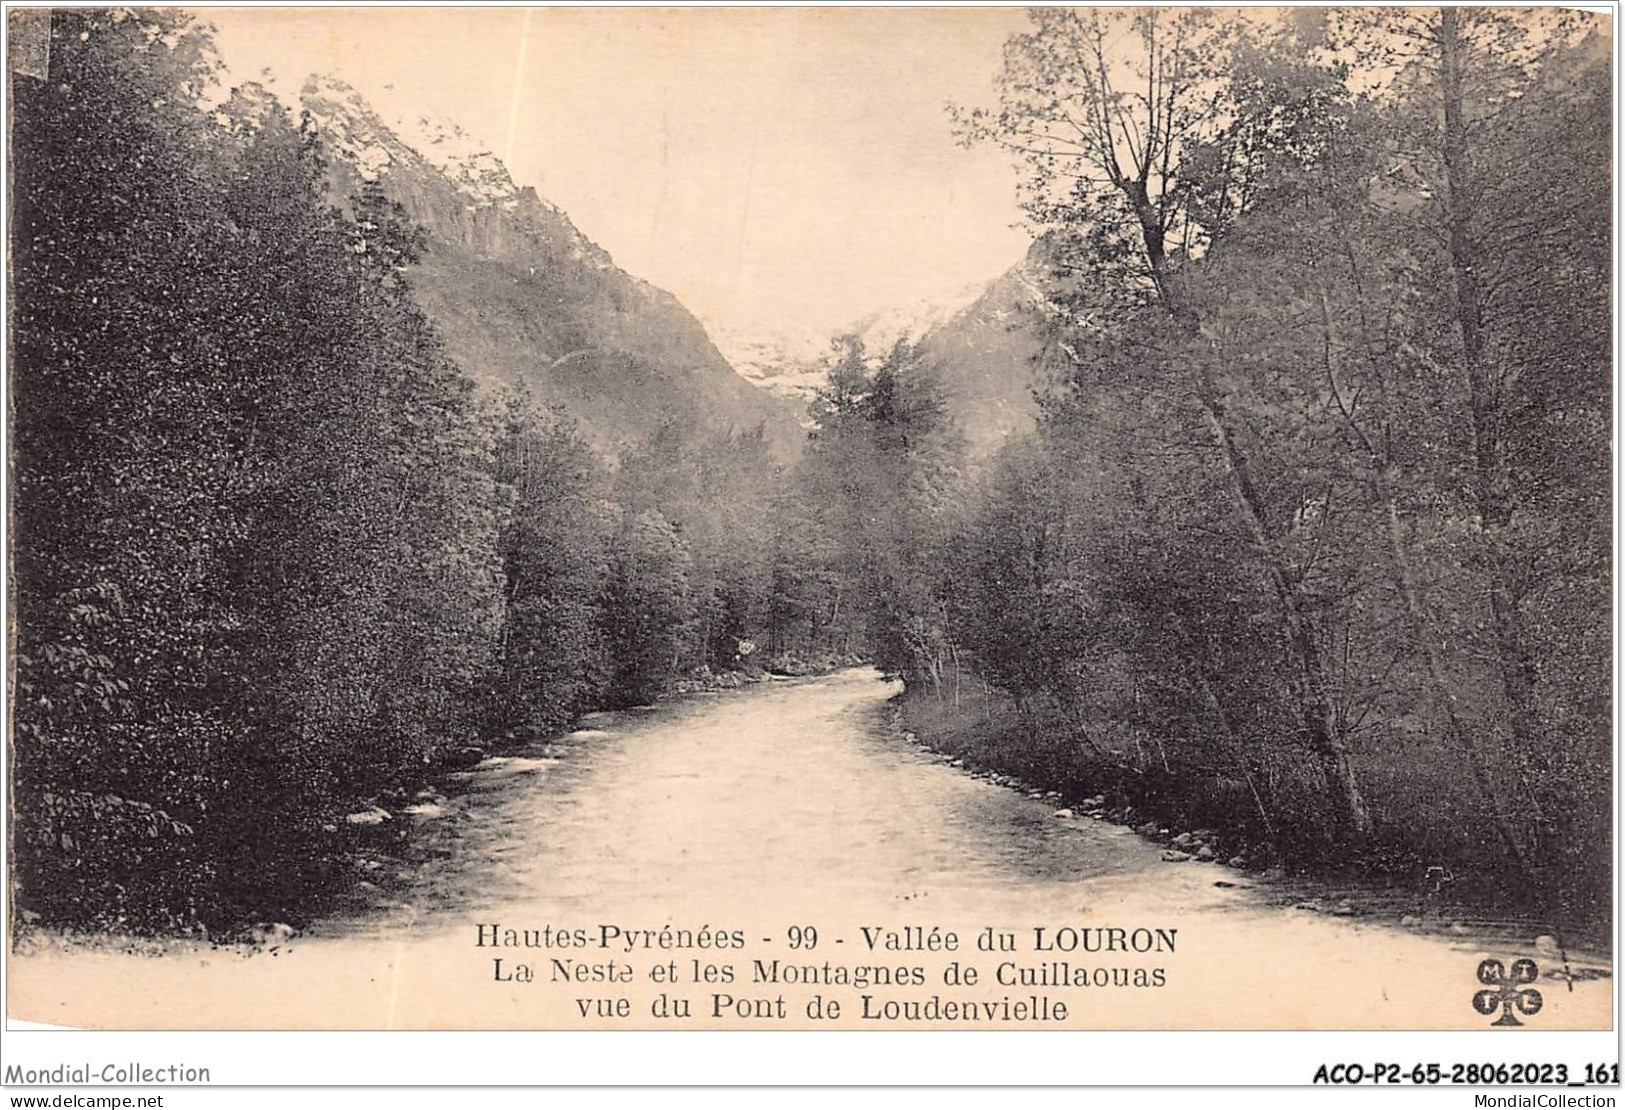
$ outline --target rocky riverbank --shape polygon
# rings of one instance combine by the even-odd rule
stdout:
[[[1450,871],[1442,866],[1423,869],[1415,882],[1387,881],[1381,872],[1366,870],[1359,859],[1292,860],[1283,857],[1269,841],[1236,828],[1191,827],[1105,792],[1088,793],[1039,775],[1015,773],[1001,754],[991,726],[927,732],[928,721],[916,719],[905,692],[888,705],[889,725],[897,739],[931,754],[931,758],[965,774],[1051,805],[1057,821],[1098,820],[1121,826],[1162,847],[1161,859],[1168,864],[1212,863],[1243,872],[1263,899],[1286,908],[1398,926],[1418,933],[1460,938],[1485,937],[1533,948],[1581,977],[1607,977],[1606,970],[1568,966],[1577,961],[1593,963],[1607,959],[1612,945],[1607,929],[1578,927],[1538,915],[1522,914],[1458,888]],[[1235,880],[1216,872],[1214,886],[1233,886]]]

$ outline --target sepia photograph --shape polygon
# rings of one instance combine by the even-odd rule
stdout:
[[[6,1021],[14,1027],[86,1030],[995,1031],[1466,1031],[1470,1056],[1397,1058],[1391,1084],[1618,1084],[1617,1057],[1524,1051],[1523,1032],[1615,1029],[1613,13],[1560,7],[8,7],[6,11]],[[7,1085],[225,1083],[197,1053],[6,1071]],[[1329,1057],[1293,1082],[1339,1082]]]

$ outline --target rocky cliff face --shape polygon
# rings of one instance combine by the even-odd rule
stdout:
[[[353,196],[367,180],[376,180],[428,234],[428,252],[410,277],[414,293],[445,339],[448,351],[478,383],[525,386],[541,402],[560,405],[580,422],[586,436],[611,453],[671,419],[697,434],[762,427],[783,456],[795,452],[802,436],[789,405],[754,387],[733,371],[696,319],[674,297],[618,269],[608,253],[580,233],[561,209],[513,182],[502,162],[453,126],[415,121],[410,144],[347,85],[330,79],[313,79],[301,90],[301,105],[312,117],[330,157],[335,194]]]

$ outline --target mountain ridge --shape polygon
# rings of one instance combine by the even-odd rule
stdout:
[[[1038,421],[1037,391],[1042,385],[1038,361],[1043,345],[1038,329],[1047,299],[1048,247],[1042,238],[1034,242],[1025,257],[986,286],[978,297],[941,324],[927,331],[915,345],[916,354],[928,373],[934,375],[947,395],[949,408],[974,454],[990,454],[1013,436],[1033,430]]]
[[[348,198],[373,181],[423,229],[429,244],[409,278],[414,297],[442,334],[448,352],[478,384],[488,388],[523,386],[541,402],[560,405],[576,420],[589,440],[611,455],[669,422],[684,425],[695,435],[762,430],[781,458],[793,456],[802,434],[788,405],[753,386],[727,362],[698,320],[671,294],[618,268],[609,253],[578,230],[565,212],[528,186],[517,185],[500,159],[456,126],[423,120],[422,148],[407,142],[353,87],[332,77],[311,77],[297,99],[329,152],[334,194]]]

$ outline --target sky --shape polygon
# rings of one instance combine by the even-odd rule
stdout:
[[[446,118],[482,140],[507,163],[515,180],[557,204],[624,269],[676,294],[724,346],[828,336],[870,313],[947,299],[1010,268],[1026,249],[1009,154],[958,146],[945,104],[990,104],[1004,40],[1026,22],[1016,8],[764,9],[327,9],[209,9],[197,13],[217,28],[216,43],[234,77],[257,78],[265,68],[295,90],[310,72],[330,73],[350,83],[391,119],[398,113]]]

